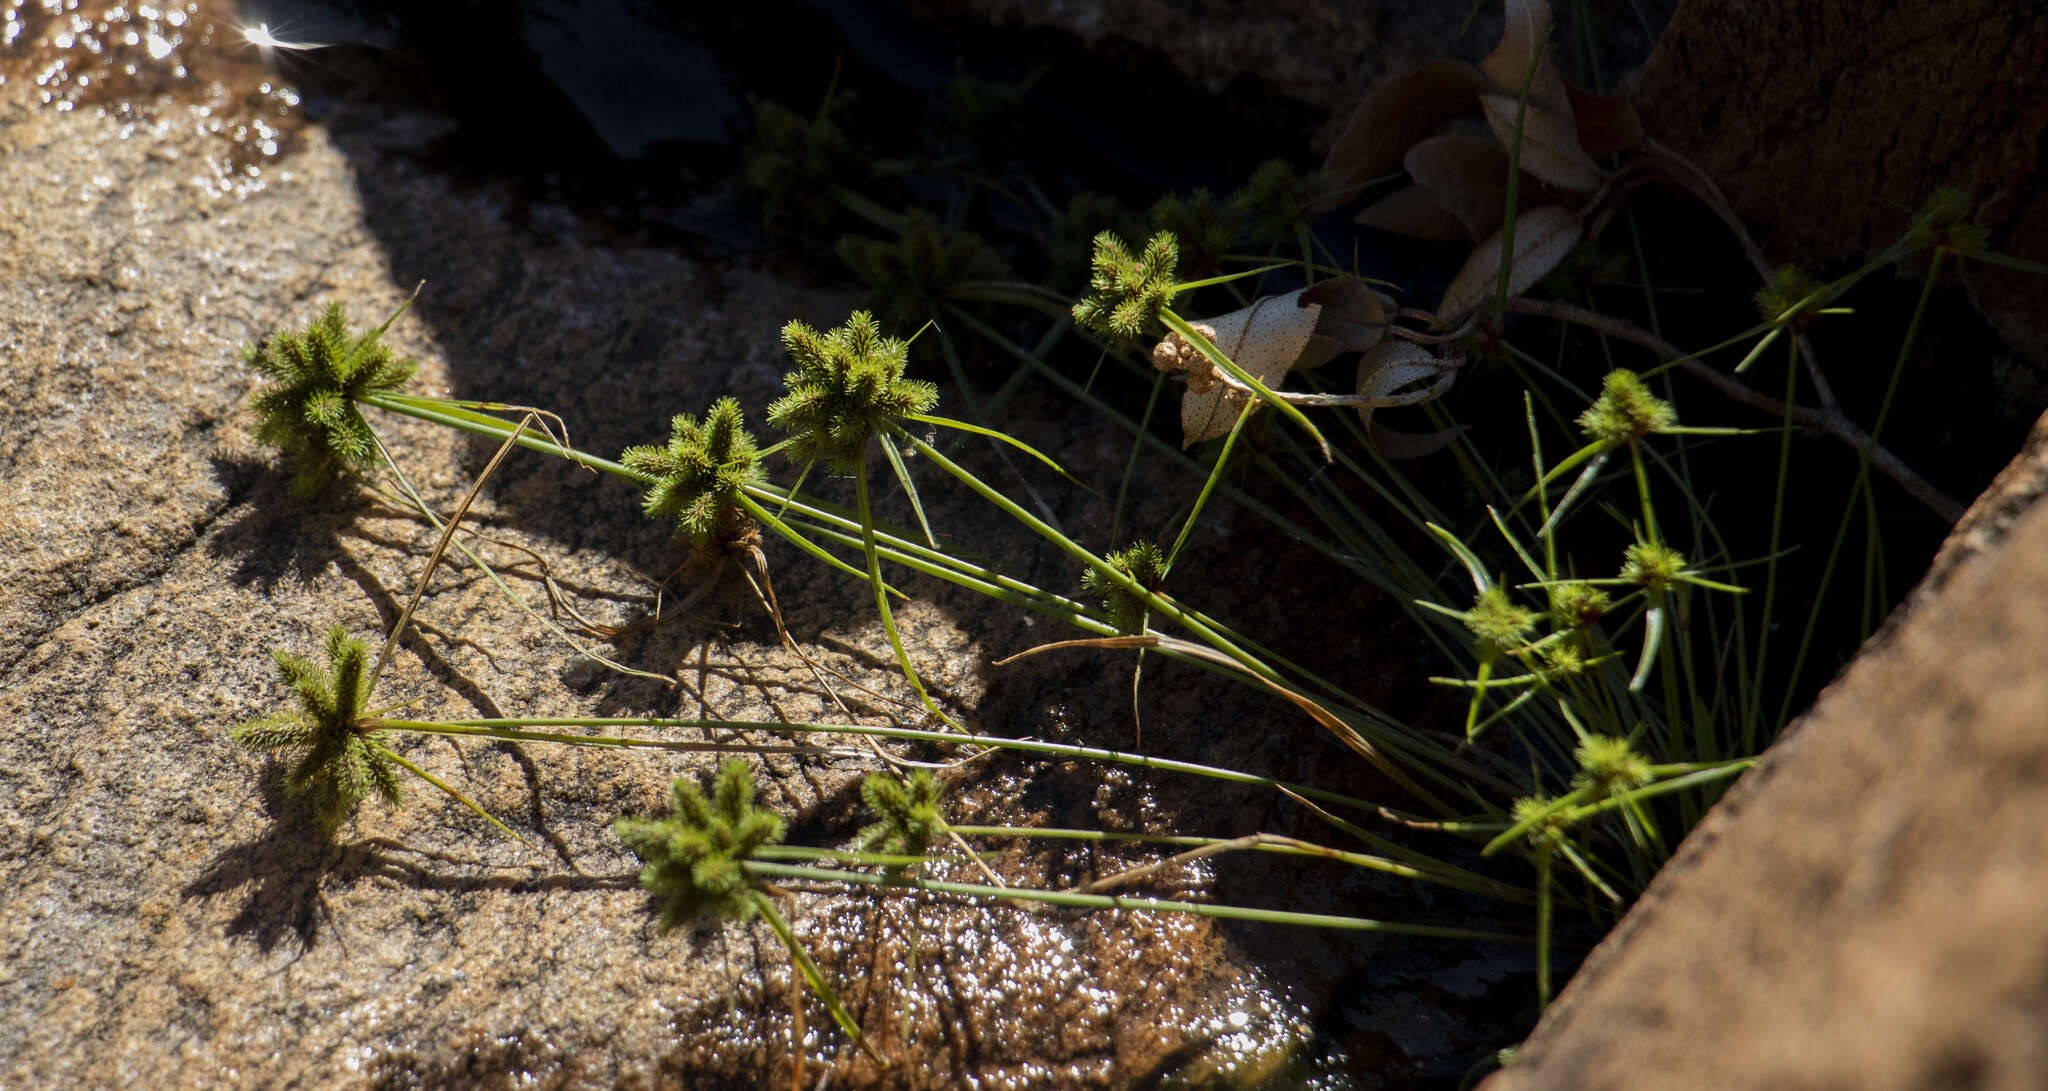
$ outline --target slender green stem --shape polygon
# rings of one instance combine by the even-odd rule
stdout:
[[[656,749],[677,752],[746,753],[822,753],[819,747],[730,743],[684,740],[665,740],[634,737],[582,735],[501,727],[483,727],[436,721],[399,720],[380,717],[367,717],[358,722],[364,730],[476,738],[515,743],[550,743],[599,748]]]
[[[1236,444],[1257,403],[1248,401],[1226,436],[1223,446],[1217,453],[1214,464],[1166,557],[1163,570],[1170,571],[1180,551],[1187,541],[1198,519],[1205,507],[1217,483],[1223,475]]]
[[[927,692],[907,652],[894,621],[888,600],[888,587],[882,578],[873,525],[865,457],[854,476],[858,508],[862,530],[862,546],[867,565],[867,578],[873,588],[880,617],[888,640],[904,674],[925,707],[942,721],[958,730],[964,730],[940,708]]]
[[[1182,835],[1157,835],[1083,829],[953,825],[947,828],[964,837],[1003,837],[1025,839],[1074,840],[1107,843],[1142,843],[1195,849],[1223,847],[1294,856],[1322,857],[1397,876],[1462,889],[1505,900],[1527,903],[1534,901],[1528,891],[1462,870],[1413,865],[1378,856],[1336,849],[1284,837],[1265,835],[1235,838],[1223,838]]]
[[[1060,758],[1095,760],[1282,790],[1330,803],[1376,813],[1385,810],[1378,804],[1346,794],[1225,768],[1122,751],[1043,741],[876,725],[810,723],[794,724],[772,722],[669,718],[544,717],[540,718],[488,718],[439,721],[439,727],[527,728],[538,727],[585,727],[694,728],[792,734],[819,733],[870,737],[1036,753]],[[390,721],[410,725],[411,721]]]
[[[1097,555],[1085,549],[978,478],[914,435],[903,433],[899,438],[905,439],[922,455],[988,500],[1126,592],[1145,602],[1148,608],[1186,628],[1212,647],[1231,657],[1253,673],[1275,681],[1280,680],[1277,672],[1242,649],[1216,629],[1202,623],[1163,595],[1147,589]]]
[[[541,851],[538,846],[519,834],[459,791],[403,756],[388,750],[387,754],[399,765],[449,796],[509,836],[537,852]]]
[[[1511,943],[1530,943],[1530,937],[1475,929],[1384,921],[1354,917],[1196,903],[1152,898],[991,886],[928,879],[906,874],[896,875],[784,865],[748,860],[740,864],[748,875],[764,879],[805,880],[912,890],[1080,908],[1184,913],[1213,918],[1439,938]]]
[[[810,989],[825,1005],[832,1018],[852,1041],[878,1063],[885,1063],[868,1043],[859,1025],[844,1008],[828,981],[813,961],[787,922],[780,914],[767,894],[757,891],[752,896],[757,909],[787,948],[794,964]]]

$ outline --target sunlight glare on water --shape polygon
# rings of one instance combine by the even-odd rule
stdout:
[[[244,197],[268,185],[267,168],[287,153],[303,117],[301,94],[278,81],[265,61],[278,49],[317,49],[317,43],[279,41],[264,23],[252,35],[200,0],[163,3],[84,5],[78,0],[0,0],[0,89],[18,81],[34,88],[9,93],[26,102],[60,112],[90,110],[125,123],[125,134],[161,135],[164,125],[185,126],[219,139],[219,152],[196,165],[189,183],[212,195]],[[252,48],[259,36],[277,49]]]

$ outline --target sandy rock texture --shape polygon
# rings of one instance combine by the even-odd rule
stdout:
[[[764,926],[658,934],[612,819],[664,810],[671,777],[708,774],[715,759],[398,739],[397,749],[537,842],[519,846],[431,787],[413,783],[402,810],[370,804],[331,838],[281,788],[279,766],[231,744],[228,729],[285,701],[271,651],[313,654],[331,623],[373,639],[396,620],[436,535],[421,519],[359,490],[298,501],[251,435],[242,345],[339,302],[360,325],[381,321],[424,279],[427,288],[385,340],[421,363],[416,391],[544,406],[563,415],[574,443],[604,455],[666,436],[669,416],[731,392],[758,418],[788,367],[777,333],[788,318],[836,326],[855,302],[797,261],[641,243],[503,183],[440,169],[447,120],[387,104],[326,103],[318,122],[234,35],[228,8],[187,2],[58,43],[34,28],[0,62],[0,734],[0,1047],[7,1086],[655,1087],[862,1086],[1044,1088],[1141,1085],[1287,1066],[1357,1068],[1362,1088],[1457,1077],[1527,994],[1524,951],[1210,925],[1187,918],[1049,913],[798,891],[783,909],[893,1067],[882,1073],[845,1045]],[[442,568],[376,694],[418,716],[648,715],[782,721],[839,717],[737,580],[678,612],[702,572],[675,574],[662,621],[599,646],[674,683],[611,675],[549,634],[469,567]],[[480,549],[535,610],[614,626],[646,618],[683,556],[619,481],[523,452],[508,460],[471,509]],[[898,623],[932,693],[978,729],[1113,746],[1131,740],[1129,659],[1067,652],[996,670],[993,659],[1068,633],[947,586],[907,578]],[[955,821],[1239,834],[1304,820],[1269,794],[993,757],[952,773]],[[1298,779],[1355,778],[1341,749],[1270,697],[1155,664],[1147,669],[1145,749]],[[866,722],[917,721],[864,587],[769,544],[788,627]],[[1372,592],[1231,579],[1203,593],[1204,608],[1356,668],[1347,683],[1385,702],[1418,664],[1371,624],[1320,633],[1294,623],[1312,609],[1373,618]],[[1104,490],[1091,497],[1045,473],[1027,480],[973,443],[955,455],[1008,488],[1032,487],[1078,539],[1104,541],[1128,441],[1069,405],[1027,390],[1005,425]],[[1463,902],[1276,859],[1196,865],[1167,894],[1503,928]],[[856,785],[872,754],[763,756],[761,799],[789,817],[795,842],[844,845],[864,822]],[[493,454],[490,445],[409,419],[375,415],[372,422],[428,501],[449,512]],[[963,490],[926,487],[933,524],[1047,587],[1072,587],[1078,573]],[[1135,863],[1134,850],[1037,847],[998,860],[1009,880],[1074,886]],[[1217,512],[1193,542],[1221,570],[1291,571],[1301,556]],[[1139,480],[1124,524],[1164,525],[1186,496]],[[852,489],[813,476],[808,486],[845,501]],[[883,517],[907,524],[909,506],[886,495]],[[1367,1000],[1329,1015],[1338,991]]]
[[[347,489],[302,503],[249,440],[242,344],[337,301],[361,324],[382,320],[422,277],[429,289],[387,340],[422,363],[418,389],[549,404],[577,427],[571,439],[604,453],[666,434],[666,416],[729,390],[764,406],[785,367],[776,332],[790,316],[835,325],[851,302],[743,260],[699,258],[584,240],[568,214],[541,208],[515,226],[499,193],[459,189],[416,168],[412,156],[439,133],[432,118],[368,110],[312,126],[247,62],[138,103],[56,95],[14,70],[0,87],[0,738],[0,1049],[7,1086],[757,1086],[790,1080],[792,1007],[804,994],[765,928],[657,935],[611,818],[665,809],[669,777],[708,771],[711,760],[402,740],[398,750],[527,833],[543,851],[518,846],[423,784],[397,813],[371,804],[330,840],[279,787],[277,766],[230,744],[227,729],[284,701],[271,649],[313,654],[330,623],[370,636],[390,626],[434,537],[423,521]],[[1298,1034],[1299,1011],[1264,995],[1213,927],[1190,921],[1041,915],[803,895],[786,908],[899,1067],[884,1078],[855,1060],[814,1003],[803,1009],[809,1086],[828,1067],[846,1084],[1042,1087],[1121,1083],[1204,1048],[1225,1012],[1253,1009],[1279,1039]],[[377,696],[420,714],[704,714],[754,720],[827,716],[824,698],[749,599],[731,589],[606,650],[645,669],[682,675],[679,687],[595,672],[467,569],[439,575]],[[618,624],[650,613],[656,587],[682,558],[624,485],[537,458],[515,458],[474,511],[497,544],[480,546],[540,610],[549,591],[520,547],[546,558],[556,593],[594,621]],[[775,553],[790,624],[820,662],[898,702],[905,696],[862,588]],[[1027,635],[1017,618],[913,582],[917,600],[899,615],[929,685],[952,708],[973,709],[985,692],[990,639],[1009,651]],[[792,816],[800,837],[836,844],[858,828],[856,781],[872,757],[765,757],[763,799]],[[482,444],[415,422],[381,416],[374,422],[430,501],[449,511],[492,452]],[[995,817],[1024,786],[999,769],[961,818]],[[206,56],[220,14],[186,6],[179,56]],[[939,498],[932,515],[971,535],[980,516]],[[847,688],[864,719],[909,714]]]
[[[1486,1083],[1488,1091],[1625,1088],[2035,1088],[2048,1061],[2048,826],[2047,674],[2040,661],[2048,636],[2048,506],[2037,502],[2048,480],[2048,418],[2022,454],[1967,515],[1927,579],[1895,620],[1699,827],[1558,999],[1509,1068]]]

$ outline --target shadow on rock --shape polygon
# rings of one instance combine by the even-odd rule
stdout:
[[[230,578],[236,586],[257,588],[268,594],[289,574],[301,582],[310,582],[330,563],[345,559],[339,537],[371,503],[356,490],[335,486],[309,501],[292,498],[284,480],[265,458],[217,454],[211,457],[213,471],[228,493],[228,505],[246,505],[206,542],[209,556],[234,563]]]
[[[259,837],[225,849],[181,893],[185,900],[206,900],[247,890],[245,902],[225,930],[231,937],[252,937],[266,954],[288,937],[296,940],[301,951],[311,950],[318,941],[320,918],[331,915],[321,894],[322,882],[344,858],[343,849],[320,826],[312,809],[305,801],[287,796],[283,787],[283,766],[273,763],[259,782],[267,828]]]

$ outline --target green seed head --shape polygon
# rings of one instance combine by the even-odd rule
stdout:
[[[1637,584],[1654,594],[1665,592],[1685,570],[1685,557],[1677,551],[1661,543],[1639,543],[1627,547],[1621,577]]]
[[[729,540],[743,533],[750,523],[737,501],[742,489],[760,478],[760,453],[751,435],[745,430],[741,408],[736,400],[727,396],[714,403],[701,424],[687,412],[672,418],[672,437],[666,446],[635,446],[624,451],[620,461],[630,469],[655,477],[643,500],[643,509],[651,516],[672,522],[694,541]]]
[[[937,391],[931,384],[904,378],[908,346],[900,339],[883,337],[872,314],[856,310],[845,325],[824,334],[795,320],[783,328],[783,343],[799,368],[785,376],[786,394],[768,407],[769,424],[791,433],[791,456],[800,462],[822,462],[838,473],[854,473],[861,467],[868,440],[906,415],[927,412],[937,401]]]
[[[855,100],[850,91],[834,93],[813,117],[807,118],[777,103],[754,100],[754,137],[742,151],[741,186],[752,192],[761,205],[764,223],[772,225],[791,219],[811,227],[827,223],[837,211],[834,189],[858,173],[859,156],[838,122]]]
[[[1084,571],[1081,583],[1085,591],[1104,596],[1102,603],[1111,623],[1120,633],[1141,634],[1145,628],[1146,606],[1145,601],[1093,568]],[[1141,541],[1104,557],[1111,567],[1146,589],[1156,591],[1163,582],[1166,572],[1164,553],[1153,542]]]
[[[1536,824],[1530,827],[1526,835],[1532,845],[1556,844],[1563,842],[1565,828],[1564,813],[1561,809],[1537,820],[1554,802],[1539,795],[1517,799],[1513,806],[1513,824],[1518,825],[1536,818]]]
[[[1046,250],[1048,269],[1046,285],[1066,293],[1088,286],[1097,236],[1107,231],[1119,237],[1142,237],[1146,221],[1116,198],[1089,191],[1074,194],[1060,214],[1054,217]]]
[[[1755,294],[1755,304],[1763,321],[1775,323],[1783,319],[1797,332],[1803,331],[1813,320],[1812,310],[1827,305],[1831,297],[1822,293],[1824,285],[1796,267],[1787,265],[1776,270],[1770,282]],[[1806,308],[1796,314],[1792,314],[1803,302]]]
[[[1626,739],[1607,736],[1593,736],[1575,749],[1575,757],[1581,768],[1574,781],[1575,787],[1592,789],[1595,795],[1604,797],[1613,793],[1647,784],[1653,778],[1648,760],[1634,750]]]
[[[1172,234],[1179,242],[1180,273],[1193,277],[1206,276],[1220,267],[1224,255],[1230,251],[1240,232],[1239,211],[1230,203],[1216,199],[1207,189],[1197,189],[1188,195],[1170,195],[1157,201],[1149,211],[1150,223],[1155,230]]]
[[[1536,613],[1514,603],[1505,588],[1495,587],[1480,593],[1474,605],[1465,616],[1465,624],[1474,637],[1477,651],[1481,658],[1489,661],[1524,645],[1537,620]]]
[[[1077,323],[1125,346],[1159,325],[1160,316],[1178,292],[1173,280],[1178,263],[1178,241],[1168,231],[1155,234],[1135,259],[1121,240],[1110,231],[1095,236],[1089,294],[1074,306],[1073,313]]]
[[[1587,668],[1585,654],[1577,642],[1569,639],[1562,639],[1543,645],[1542,650],[1543,671],[1547,674],[1562,677],[1570,677],[1582,674]]]
[[[367,646],[336,624],[326,637],[326,666],[280,651],[273,653],[279,672],[295,693],[299,707],[242,723],[229,733],[234,742],[256,751],[288,751],[298,759],[286,772],[283,783],[287,795],[307,795],[323,828],[330,832],[351,816],[364,798],[375,793],[394,806],[401,801],[395,758],[376,734],[359,728],[372,689]]]
[[[1286,160],[1274,159],[1266,162],[1256,169],[1245,187],[1233,194],[1230,202],[1236,219],[1255,242],[1269,246],[1282,240],[1293,239],[1299,230],[1314,221],[1316,207],[1331,194],[1331,177],[1319,168],[1301,174]]]
[[[941,810],[940,790],[930,771],[920,769],[914,772],[907,783],[890,774],[872,773],[862,782],[862,799],[878,818],[860,831],[855,844],[862,851],[911,856],[923,856],[931,844],[945,835],[946,825]]]
[[[375,439],[355,404],[363,395],[400,388],[417,370],[414,360],[396,360],[390,349],[380,343],[381,328],[362,335],[352,334],[340,305],[330,304],[301,332],[277,331],[243,351],[242,360],[269,381],[250,401],[259,419],[254,435],[258,441],[278,448],[295,468],[294,492],[305,497],[323,489],[337,470],[368,470],[376,465]]]
[[[1605,447],[1617,446],[1674,427],[1678,420],[1670,404],[1653,396],[1634,372],[1617,368],[1605,377],[1602,394],[1578,419],[1582,428],[1593,441]]]
[[[1603,589],[1583,582],[1569,582],[1553,586],[1550,590],[1550,616],[1553,627],[1559,631],[1580,629],[1592,624],[1605,614],[1612,604],[1608,595]]]
[[[673,813],[663,819],[619,818],[614,826],[621,839],[645,862],[640,882],[660,900],[659,925],[665,931],[708,915],[725,920],[745,920],[757,912],[752,883],[740,866],[758,847],[779,842],[786,831],[781,817],[756,805],[752,772],[744,760],[727,761],[718,774],[708,801],[693,779],[678,776],[672,784]]]
[[[1960,250],[1980,250],[1988,247],[1988,232],[1983,226],[1970,222],[1974,210],[1972,196],[1961,190],[1949,187],[1942,187],[1935,190],[1922,205],[1910,233],[1911,242],[1922,248],[1938,245]]]
[[[839,237],[834,252],[855,276],[870,286],[883,319],[898,328],[913,326],[931,318],[955,286],[965,282],[1007,279],[1009,273],[1004,263],[977,233],[942,225],[916,211],[907,217],[902,231],[892,240],[853,235]]]

